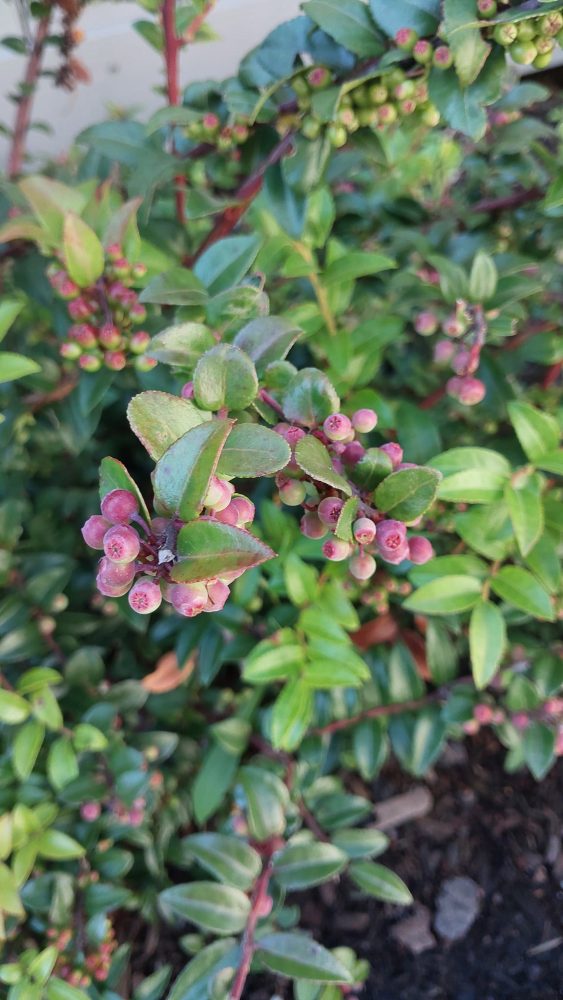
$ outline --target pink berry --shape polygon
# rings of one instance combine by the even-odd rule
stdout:
[[[440,69],[447,69],[451,67],[453,63],[453,54],[448,46],[443,45],[436,48],[433,54],[433,62],[436,67]]]
[[[378,420],[377,414],[374,410],[367,408],[363,408],[354,412],[352,416],[352,425],[355,430],[361,433],[368,433],[376,427]]]
[[[84,541],[90,547],[94,549],[103,549],[103,543],[104,537],[111,526],[110,522],[105,518],[99,515],[93,515],[86,520],[81,530]]]
[[[60,344],[59,352],[62,357],[68,360],[78,360],[82,353],[80,345],[78,343],[71,341],[67,341]]]
[[[417,33],[411,28],[407,27],[403,27],[398,30],[395,35],[394,38],[396,46],[405,51],[411,51],[418,39]]]
[[[327,437],[331,441],[343,441],[347,439],[353,429],[352,424],[349,418],[343,414],[335,413],[327,417],[323,424],[323,430]]]
[[[486,394],[486,387],[481,380],[469,376],[455,377],[449,380],[447,384],[447,388],[448,394],[464,405],[475,405],[481,402]]]
[[[451,341],[447,340],[440,340],[435,345],[433,355],[435,363],[440,365],[449,363],[454,355],[455,347]]]
[[[376,569],[376,563],[374,558],[370,554],[365,553],[355,556],[350,561],[349,567],[352,575],[359,580],[366,580],[372,577]]]
[[[382,557],[386,562],[392,565],[399,565],[404,561],[409,559],[409,551],[408,544],[405,540],[404,544],[392,553],[390,551]]]
[[[181,393],[182,398],[192,399],[194,395],[194,386],[193,381],[189,381],[182,386]]]
[[[365,450],[358,440],[345,445],[342,454],[342,460],[345,465],[351,466],[356,465],[365,454]]]
[[[138,280],[143,278],[147,273],[147,266],[141,262],[136,262],[131,267],[131,273],[132,277]]]
[[[434,313],[427,311],[423,311],[415,317],[414,325],[416,332],[423,336],[428,336],[434,334],[438,327],[438,319]]]
[[[130,339],[129,346],[132,353],[139,355],[145,352],[150,342],[151,338],[149,333],[145,331],[138,331],[132,335]]]
[[[377,524],[376,544],[378,551],[383,558],[393,557],[399,551],[406,547],[406,526],[402,522],[392,519],[386,519]]]
[[[130,583],[116,584],[111,582],[102,574],[98,574],[96,578],[96,586],[98,590],[103,596],[117,598],[125,595],[128,591],[130,587]]]
[[[189,618],[194,617],[203,611],[208,599],[207,591],[205,585],[200,583],[194,583],[192,584],[179,584],[172,587],[168,596],[173,606],[178,613]]]
[[[347,558],[351,553],[352,547],[348,542],[340,540],[336,538],[331,538],[324,542],[322,549],[324,556],[331,561],[342,561]]]
[[[207,586],[208,600],[203,610],[208,613],[222,610],[230,594],[230,590],[227,584],[221,580],[217,580],[210,582]]]
[[[238,517],[236,507],[233,508],[232,501],[228,506],[219,510],[214,510],[213,515],[214,519],[218,522],[235,526],[237,525]]]
[[[234,492],[234,488],[231,483],[216,476],[212,476],[209,483],[207,493],[204,502],[204,506],[215,511],[221,511],[228,507]]]
[[[344,504],[343,500],[337,497],[327,497],[321,501],[317,509],[317,514],[322,523],[330,527],[335,527],[339,519]]]
[[[357,542],[362,545],[369,545],[374,539],[376,535],[376,527],[373,521],[366,517],[362,517],[355,521],[352,528],[354,537]]]
[[[127,524],[139,510],[138,502],[134,494],[127,490],[121,489],[114,489],[105,495],[101,502],[101,510],[104,517],[114,524]]]
[[[82,354],[78,361],[78,363],[81,369],[89,373],[94,373],[100,370],[102,362],[99,356],[87,353],[89,354]]]
[[[138,556],[140,549],[140,540],[136,531],[128,525],[124,525],[118,524],[109,529],[104,538],[104,551],[107,558],[111,561],[119,564],[132,562]]]
[[[87,822],[93,822],[98,819],[101,813],[101,808],[100,803],[94,801],[90,801],[82,804],[80,808],[80,814],[83,820]]]
[[[412,52],[416,61],[422,64],[425,64],[431,61],[433,51],[430,42],[424,39],[420,39],[414,44]]]
[[[304,536],[313,539],[319,539],[323,537],[327,534],[327,528],[318,517],[316,513],[308,511],[303,516],[300,523],[300,530]]]
[[[401,464],[403,457],[403,450],[401,446],[395,442],[389,442],[378,449],[387,454],[391,461],[394,471]]]
[[[236,522],[237,526],[243,526],[253,522],[255,515],[255,506],[248,498],[241,496],[234,496],[230,503],[229,507],[234,509],[237,515],[237,519]]]
[[[129,314],[132,322],[137,323],[142,323],[146,320],[147,314],[146,308],[142,304],[138,303],[130,307]]]
[[[97,340],[94,328],[87,324],[75,324],[70,327],[68,333],[69,338],[75,341],[84,348],[92,348],[96,346]]]
[[[530,724],[530,720],[528,716],[525,712],[516,712],[512,717],[511,721],[516,729],[523,731],[528,728]]]
[[[106,558],[101,558],[98,570],[98,576],[105,582],[112,586],[130,585],[135,577],[136,570],[134,562],[124,563],[115,563]]]
[[[136,582],[129,593],[129,603],[132,609],[138,613],[143,614],[148,614],[154,611],[161,605],[162,597],[160,587],[158,583],[148,577],[144,577]]]
[[[292,506],[299,506],[305,498],[306,494],[306,489],[304,485],[301,481],[289,479],[281,484],[278,488],[280,498],[285,505]]]
[[[107,351],[104,355],[104,363],[107,368],[113,371],[122,371],[126,366],[127,362],[126,355],[120,351]]]
[[[158,362],[155,358],[150,357],[146,355],[136,356],[134,360],[134,366],[137,371],[142,373],[150,371],[157,366]]]
[[[293,449],[299,440],[305,436],[305,431],[301,428],[282,422],[275,426],[274,431],[284,438],[290,446]]]
[[[408,544],[409,554],[408,558],[417,565],[424,564],[434,557],[434,551],[430,542],[425,538],[421,536],[412,536],[409,540]]]
[[[492,707],[486,704],[479,704],[475,706],[473,716],[482,725],[489,725],[493,720],[494,713]]]
[[[98,340],[101,346],[109,350],[115,350],[121,345],[121,335],[119,329],[112,323],[104,323],[101,327],[98,333]]]
[[[445,319],[442,324],[442,331],[448,336],[452,338],[457,338],[463,335],[466,328],[465,324],[459,319],[455,313]]]

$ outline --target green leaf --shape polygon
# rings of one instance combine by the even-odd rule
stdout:
[[[358,497],[351,497],[345,501],[335,528],[335,535],[342,540],[352,542],[353,536],[352,526],[357,517],[359,502]]]
[[[477,303],[482,303],[486,302],[494,296],[496,289],[498,278],[498,273],[493,260],[488,254],[480,250],[474,258],[470,274],[469,283],[469,293],[471,300]],[[466,2],[473,5],[473,0],[464,0]],[[478,28],[475,33],[481,37]],[[490,46],[485,46],[488,52]]]
[[[153,337],[147,351],[147,355],[163,363],[187,369],[191,371],[203,353],[215,345],[215,340],[211,332],[207,327],[200,323],[186,322],[169,327]]]
[[[65,215],[63,230],[63,255],[66,268],[72,280],[81,288],[86,288],[94,284],[102,274],[104,269],[104,251],[101,243],[93,230],[78,216],[72,213]]]
[[[30,706],[27,700],[23,698],[18,694],[4,689],[0,689],[0,723],[4,723],[10,725],[17,724],[24,721],[30,714]]]
[[[332,834],[332,842],[351,859],[356,859],[379,856],[386,850],[389,844],[389,838],[382,832],[374,828],[366,827],[361,829],[344,829],[338,830]]]
[[[321,28],[339,44],[360,57],[378,56],[383,52],[382,38],[375,26],[367,5],[360,0],[347,0],[344,4],[338,0],[307,0],[302,6],[303,11]]]
[[[322,982],[352,983],[352,976],[347,968],[330,952],[302,933],[281,933],[267,934],[257,942],[256,956],[264,966],[272,971],[288,977],[307,979]]]
[[[180,918],[190,921],[205,930],[218,935],[226,935],[242,932],[246,924],[250,910],[250,900],[240,889],[204,881],[172,886],[159,894],[159,901],[164,908]]]
[[[291,552],[284,561],[284,579],[288,595],[291,603],[299,607],[309,604],[318,596],[318,572],[314,567],[304,562],[295,552]]]
[[[165,392],[150,390],[136,395],[131,400],[127,409],[127,416],[131,428],[144,446],[153,460],[158,461],[170,446],[189,430],[201,424],[209,419],[209,415],[198,410],[196,406],[188,400]]]
[[[69,740],[65,737],[61,737],[53,742],[49,750],[47,761],[47,774],[50,782],[57,791],[59,791],[79,776],[79,770],[76,755]]]
[[[543,620],[554,621],[555,615],[548,592],[539,583],[528,571],[516,566],[504,566],[496,575],[491,578],[491,588],[498,597],[526,613]]]
[[[538,782],[544,778],[554,761],[555,732],[546,725],[539,722],[532,722],[525,731],[522,740],[522,749],[525,762]]]
[[[333,469],[331,457],[326,447],[314,435],[307,435],[298,441],[295,450],[295,459],[300,468],[317,481],[328,484],[349,496],[351,493],[351,489],[346,479]]]
[[[123,464],[115,458],[107,457],[102,460],[100,467],[100,477],[99,494],[101,499],[114,489],[123,489],[132,492],[138,500],[142,516],[148,521],[150,521],[150,514],[140,491],[138,487]]]
[[[238,962],[240,949],[234,937],[221,940],[217,940],[201,949],[183,970],[175,981],[166,1000],[207,1000],[212,983],[219,972],[226,968],[235,968]]]
[[[460,575],[449,575],[423,585],[404,602],[403,607],[416,613],[441,615],[461,613],[470,609],[476,604],[481,592],[481,585],[480,581],[472,577]]]
[[[393,0],[393,3],[386,4],[379,0],[369,0],[374,19],[389,36],[394,36],[401,27],[412,27],[419,35],[426,36],[433,35],[436,31],[440,17],[440,0]]]
[[[0,383],[12,381],[38,372],[42,369],[36,362],[17,353],[2,351],[0,354]]]
[[[557,421],[549,414],[542,412],[527,404],[513,401],[508,403],[509,416],[521,446],[527,457],[533,462],[538,462],[543,456],[557,448],[559,441],[559,432]]]
[[[285,890],[299,890],[320,884],[334,877],[344,868],[348,860],[347,855],[333,844],[325,843],[312,842],[290,844],[276,858],[272,876]]]
[[[413,566],[409,573],[409,577],[413,584],[418,587],[425,583],[441,577],[455,575],[464,575],[475,576],[484,580],[489,572],[489,567],[484,561],[471,554],[453,556],[439,556],[422,565]]]
[[[32,772],[45,736],[45,727],[36,720],[29,720],[17,733],[14,740],[12,750],[12,758],[14,769],[20,780],[25,781]]]
[[[255,319],[248,323],[238,332],[233,341],[234,346],[244,351],[254,363],[258,374],[262,375],[268,365],[275,361],[284,359],[295,342],[303,331],[288,320],[278,317],[268,316]]]
[[[302,679],[298,678],[287,683],[277,698],[273,706],[270,725],[271,733],[271,740],[274,747],[288,751],[293,751],[300,745],[312,720],[314,707],[312,691]]]
[[[463,87],[454,68],[446,70],[435,68],[431,70],[429,80],[429,97],[449,127],[476,140],[482,137],[487,126],[486,106],[494,101],[500,94],[505,67],[505,52],[493,50],[486,61],[486,65],[477,78],[470,86]]]
[[[305,664],[305,655],[303,645],[289,639],[285,641],[265,640],[256,645],[244,662],[243,671],[244,680],[251,684],[265,684],[279,680],[286,680],[301,671]]]
[[[406,469],[391,473],[377,488],[375,492],[375,501],[379,509],[388,515],[406,522],[413,521],[428,510],[436,495],[441,476],[440,472],[431,468],[421,467],[413,469]]]
[[[9,299],[5,298],[0,304],[0,341],[3,339],[9,329],[24,307],[24,301],[20,299]]]
[[[398,875],[386,867],[374,862],[366,861],[355,862],[350,866],[349,873],[354,883],[363,891],[376,898],[384,901],[401,905],[409,905],[413,902],[413,898],[408,888]]]
[[[21,903],[20,899],[15,875],[8,866],[0,862],[0,913],[18,917],[23,917],[25,912]]]
[[[543,455],[537,460],[537,464],[540,469],[557,474],[555,475],[563,476],[563,449],[557,449]],[[1,360],[2,355],[0,355]]]
[[[248,569],[274,557],[275,553],[267,546],[253,535],[243,529],[211,520],[201,519],[186,525],[180,530],[177,541],[177,551],[180,558],[172,572],[172,579],[178,582],[193,582],[211,579],[234,570]]]
[[[34,981],[44,986],[50,977],[56,962],[59,955],[58,949],[54,946],[49,946],[37,954],[32,960],[29,965],[28,970],[31,977]]]
[[[450,475],[439,484],[437,494],[440,499],[455,503],[491,503],[502,498],[507,478],[506,474],[491,470],[470,468]]]
[[[555,537],[546,532],[539,540],[525,558],[525,562],[540,582],[550,593],[557,594],[561,583],[561,564],[557,549],[557,541]]]
[[[85,853],[85,848],[74,839],[61,831],[52,828],[45,831],[37,840],[37,848],[40,856],[49,860],[63,861],[70,860],[82,857]]]
[[[511,474],[511,466],[505,457],[499,453],[490,449],[475,447],[459,447],[441,453],[430,460],[432,467],[438,469],[444,477],[448,477],[456,473],[471,469],[490,472],[507,477]]]
[[[46,987],[46,994],[47,1000],[88,1000],[88,994],[76,987],[57,977],[51,977]]]
[[[257,424],[245,423],[237,423],[232,429],[222,450],[217,467],[217,473],[228,478],[259,478],[271,475],[285,467],[291,459],[291,449],[283,437],[270,429]]]
[[[62,239],[65,216],[67,212],[80,214],[85,206],[87,200],[84,194],[76,188],[71,188],[55,180],[38,175],[23,177],[18,186],[33,209],[34,213],[53,244],[59,248]]]
[[[330,689],[340,687],[359,687],[368,680],[370,676],[369,669],[362,659],[352,648],[341,645],[333,646],[327,652],[326,659],[321,659],[322,651],[316,652],[313,646],[310,650],[311,661],[307,665],[305,676],[306,683],[313,689]],[[331,651],[339,657],[337,659],[329,657]]]
[[[201,306],[207,301],[208,295],[204,286],[194,273],[184,268],[174,267],[153,279],[143,290],[139,297],[141,302],[169,305]]]
[[[505,503],[498,503],[485,506],[479,506],[467,512],[455,515],[454,520],[456,531],[465,543],[488,559],[503,560],[512,549],[514,537],[511,523],[508,516],[508,511]]]
[[[326,375],[314,368],[304,368],[296,374],[290,383],[283,399],[283,408],[285,417],[291,422],[313,427],[321,423],[332,413],[339,412],[340,400],[334,388]]]
[[[225,407],[229,410],[244,410],[255,400],[258,390],[258,381],[255,366],[249,357],[240,349],[229,344],[218,344],[203,355],[197,363],[194,373],[194,397],[198,405],[207,410],[216,410]]]
[[[532,481],[519,488],[508,485],[505,492],[505,498],[520,551],[524,557],[529,553],[543,533],[544,523],[544,515],[542,502],[538,484]]]
[[[498,606],[487,600],[483,600],[476,604],[472,611],[469,627],[469,635],[470,655],[473,678],[478,689],[482,689],[486,687],[497,673],[506,647],[506,627],[504,618]]]
[[[482,36],[480,28],[477,23],[479,15],[475,8],[474,0],[444,0],[444,20],[445,36],[454,56],[454,64],[462,86],[466,87],[473,83],[479,74],[491,49]],[[478,295],[474,301],[483,301]]]
[[[194,268],[194,274],[206,288],[211,296],[237,284],[244,278],[254,261],[262,244],[262,238],[257,235],[229,236],[211,245],[199,258]]]
[[[212,745],[205,755],[197,773],[192,790],[192,796],[194,812],[197,823],[202,825],[213,815],[222,804],[235,776],[238,765],[238,756],[228,752],[220,745]]]
[[[280,836],[284,833],[286,824],[286,812],[289,801],[289,794],[286,786],[276,775],[271,772],[255,766],[246,766],[240,769],[238,778],[246,799],[247,818],[251,837],[260,842],[266,841],[271,837]]]
[[[154,487],[155,497],[159,504],[171,514],[177,513],[186,522],[198,516],[202,511],[210,480],[215,471],[219,457],[232,425],[232,421],[214,419],[193,427],[184,434],[167,449],[157,463],[154,474]]]
[[[221,881],[245,891],[251,887],[261,871],[261,860],[259,854],[245,842],[234,837],[216,833],[197,833],[184,838],[181,842],[183,859],[185,851],[203,867]]]
[[[327,267],[322,276],[322,283],[326,286],[347,282],[361,277],[374,275],[384,270],[395,268],[397,264],[394,260],[380,253],[370,252],[353,251],[334,261]]]

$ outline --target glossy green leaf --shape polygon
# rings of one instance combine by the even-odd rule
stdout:
[[[85,848],[74,839],[61,831],[51,828],[42,833],[37,842],[37,848],[40,856],[49,860],[65,861],[80,858],[85,854]]]
[[[0,304],[0,341],[2,341],[7,332],[24,307],[24,301],[21,299],[13,299],[5,298]]]
[[[559,476],[563,476],[563,449],[555,449],[554,451],[550,451],[540,457],[536,463],[540,469],[553,473]]]
[[[63,252],[65,265],[71,279],[81,288],[86,288],[94,284],[102,274],[104,269],[104,251],[101,243],[94,231],[79,216],[69,212],[65,217],[63,228]]]
[[[289,797],[286,785],[273,773],[264,769],[253,766],[245,766],[240,770],[238,778],[246,799],[247,819],[251,836],[261,843],[269,838],[282,835],[286,825],[286,813]]]
[[[255,366],[249,357],[238,348],[228,344],[218,344],[203,355],[197,363],[193,377],[195,402],[205,410],[216,410],[225,407],[229,410],[244,410],[255,400],[258,390],[258,381]]]
[[[274,557],[275,553],[267,546],[253,535],[243,529],[211,520],[200,519],[185,525],[180,531],[177,540],[178,563],[173,567],[172,578],[177,582],[192,582],[211,579],[234,570],[248,569]]]
[[[352,526],[358,515],[359,501],[357,497],[351,497],[345,501],[335,528],[335,533],[337,537],[345,541],[353,542],[353,535]]]
[[[285,416],[290,422],[301,424],[308,427],[313,427],[321,423],[332,413],[339,412],[340,400],[334,388],[326,375],[314,368],[304,368],[295,375],[288,388],[283,399],[283,408]]]
[[[320,884],[338,874],[345,866],[347,862],[347,855],[333,844],[325,843],[311,842],[290,844],[276,857],[273,872],[273,876],[282,887],[288,890],[299,890]]]
[[[474,680],[478,689],[483,689],[488,685],[498,671],[506,646],[506,627],[504,618],[498,606],[487,600],[483,600],[476,604],[472,611],[469,627],[469,636],[471,667]]]
[[[561,584],[562,567],[557,548],[557,541],[554,535],[545,532],[535,545],[528,553],[525,558],[526,565],[530,569],[540,582],[550,593],[557,594]]]
[[[257,235],[240,235],[227,237],[211,245],[199,258],[194,268],[194,275],[203,283],[210,295],[214,295],[239,283],[245,276],[252,265],[262,244],[262,238]]]
[[[147,356],[169,365],[192,370],[203,353],[215,345],[215,340],[211,331],[204,325],[197,323],[186,322],[169,327],[153,337],[147,350]]]
[[[288,596],[292,604],[300,607],[312,603],[318,595],[318,581],[319,575],[316,568],[304,562],[295,552],[291,552],[284,561],[284,579]]]
[[[13,381],[36,373],[41,370],[40,366],[34,361],[17,353],[2,351],[0,354],[0,383]]]
[[[398,875],[386,867],[371,861],[354,862],[350,867],[349,873],[354,883],[363,891],[376,898],[384,901],[401,905],[409,905],[413,902],[413,898],[408,888]]]
[[[0,863],[0,912],[18,917],[23,917],[25,912],[21,903],[18,890],[18,887],[14,873],[7,865]]]
[[[532,722],[525,731],[522,740],[522,745],[524,760],[535,778],[539,781],[544,778],[554,761],[555,731],[541,722]]]
[[[321,690],[342,687],[359,687],[368,680],[370,676],[369,669],[360,656],[349,647],[341,646],[327,651],[337,654],[338,658],[327,655],[326,658],[322,658],[322,651],[310,650],[310,661],[307,665],[304,676],[307,684],[312,688]]]
[[[57,791],[59,791],[79,776],[79,770],[76,755],[69,740],[65,737],[61,737],[53,742],[49,750],[47,761],[47,774],[50,782]]]
[[[469,469],[496,474],[508,478],[511,473],[511,466],[505,457],[498,452],[491,449],[476,447],[457,447],[441,453],[430,460],[431,465],[442,473],[445,479],[457,473],[464,472]]]
[[[519,441],[524,452],[531,462],[539,462],[543,456],[557,448],[559,441],[559,431],[557,421],[550,415],[540,411],[528,404],[517,402],[509,402],[508,407],[509,416]]]
[[[216,469],[219,457],[232,425],[232,421],[214,419],[193,427],[185,433],[167,449],[157,463],[154,474],[154,493],[159,505],[171,514],[177,513],[185,522],[198,516],[202,511],[210,480]]]
[[[221,745],[212,745],[205,755],[197,773],[192,789],[192,797],[195,819],[201,826],[218,810],[234,780],[238,765],[238,756],[228,752]]]
[[[265,684],[278,680],[285,680],[297,674],[305,666],[305,655],[304,646],[291,638],[279,641],[273,640],[265,640],[256,645],[244,662],[243,675],[245,682],[253,684]]]
[[[348,253],[344,256],[332,262],[325,270],[322,277],[322,283],[326,286],[347,282],[362,277],[374,275],[382,271],[391,269],[397,266],[394,260],[380,253],[355,251]]]
[[[334,832],[331,837],[332,843],[342,851],[352,860],[379,856],[386,850],[389,844],[388,836],[375,828],[365,827],[360,829],[341,829]]]
[[[455,503],[491,503],[502,498],[507,479],[506,475],[497,471],[474,468],[455,473],[442,480],[439,485],[437,494],[440,499]]]
[[[183,970],[175,981],[166,1000],[206,1000],[209,995],[209,990],[217,974],[223,969],[236,967],[239,960],[239,945],[233,937],[217,940],[201,949]]]
[[[544,512],[540,492],[537,483],[531,481],[519,488],[510,485],[506,488],[505,497],[515,535],[521,553],[524,557],[531,551],[543,532],[544,524]]]
[[[516,566],[504,566],[496,575],[491,578],[491,588],[498,597],[522,611],[542,620],[553,621],[555,617],[549,594],[533,576],[528,571]]]
[[[4,723],[10,725],[17,724],[24,721],[30,715],[30,706],[27,700],[14,692],[3,689],[0,689],[0,723]]]
[[[59,248],[63,233],[63,227],[66,213],[71,212],[80,215],[86,203],[86,196],[78,189],[69,187],[53,179],[38,175],[31,175],[23,178],[19,183],[19,187],[32,208],[43,229],[48,236],[50,241]]]
[[[496,503],[485,506],[478,506],[467,512],[455,515],[454,520],[456,530],[460,537],[468,546],[488,559],[503,560],[514,547],[514,536],[506,505],[502,503]]]
[[[88,994],[76,987],[57,977],[51,977],[46,986],[46,996],[47,1000],[88,1000]]]
[[[434,34],[441,16],[439,0],[394,0],[393,4],[385,4],[378,0],[370,0],[370,5],[374,18],[379,26],[390,36],[394,36],[399,29],[406,26],[413,28],[419,35],[426,36]]]
[[[471,554],[461,554],[450,556],[439,556],[422,565],[414,565],[409,572],[409,578],[417,586],[445,576],[458,575],[468,575],[483,579],[488,575],[489,567],[483,560]]]
[[[132,398],[127,409],[127,415],[131,428],[144,446],[153,460],[158,461],[170,446],[192,428],[210,419],[208,414],[198,410],[191,401],[165,392],[150,390],[138,394]]]
[[[471,609],[479,598],[481,591],[481,585],[480,581],[469,576],[461,575],[451,575],[424,584],[405,601],[403,606],[408,610],[418,613],[443,615],[460,613]]]
[[[352,977],[348,969],[328,951],[310,938],[300,933],[281,933],[270,933],[259,939],[256,956],[264,966],[272,971],[288,977],[310,979],[319,982],[352,983]]]
[[[247,423],[238,423],[232,428],[221,453],[217,468],[217,473],[228,478],[256,478],[272,475],[286,466],[291,458],[291,449],[283,437],[270,429],[257,424]]]
[[[157,276],[144,288],[139,297],[141,302],[168,305],[202,306],[207,301],[208,295],[204,286],[194,273],[182,267],[175,267]]]
[[[407,522],[413,521],[428,510],[436,495],[441,476],[439,472],[431,468],[421,467],[393,472],[378,486],[375,492],[375,501],[379,510],[394,518]]]
[[[295,459],[300,468],[312,478],[320,482],[327,484],[349,496],[351,493],[351,489],[346,479],[334,470],[329,452],[325,446],[314,435],[307,435],[298,441],[295,450]]]
[[[240,889],[211,882],[193,882],[186,884],[175,885],[159,894],[159,900],[162,906],[173,914],[217,935],[227,935],[240,932],[244,929],[250,910],[250,900]]]
[[[245,842],[234,837],[210,832],[193,834],[185,838],[181,841],[183,852],[187,851],[190,856],[219,880],[244,891],[251,887],[261,870],[261,860],[259,854]]]
[[[474,258],[469,277],[469,293],[473,301],[477,303],[485,303],[495,295],[498,277],[498,273],[494,262],[488,254],[480,249]],[[485,59],[491,47],[485,44],[480,54],[485,53]],[[481,38],[479,29],[472,28],[471,31]],[[467,4],[472,4],[474,0],[462,0]],[[461,79],[461,74],[457,68]]]
[[[15,736],[12,749],[12,758],[14,769],[20,780],[25,781],[32,772],[45,736],[45,727],[39,722],[32,719],[25,723]]]
[[[380,55],[383,50],[382,38],[373,21],[367,5],[360,0],[346,0],[345,4],[335,0],[308,0],[301,6],[305,13],[321,28],[337,42],[345,48],[359,56],[366,57]]]
[[[486,42],[477,23],[479,15],[475,8],[474,0],[444,0],[444,21],[445,35],[454,57],[454,63],[461,85],[466,87],[473,83],[481,70],[488,55],[491,50],[491,45]],[[479,302],[485,300],[472,291],[473,300]]]
[[[298,747],[303,739],[312,720],[314,704],[312,691],[301,677],[288,682],[277,697],[272,708],[270,727],[271,740],[274,747],[288,751],[293,751]]]

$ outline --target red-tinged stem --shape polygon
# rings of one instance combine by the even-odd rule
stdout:
[[[255,934],[257,923],[264,910],[273,862],[272,858],[273,850],[270,850],[264,860],[262,871],[255,885],[251,900],[251,906],[242,941],[242,950],[240,963],[229,996],[229,1000],[241,1000],[250,969],[255,948]]]
[[[26,70],[22,84],[22,96],[18,102],[7,169],[8,178],[13,178],[21,173],[24,160],[26,139],[30,123],[32,106],[35,89],[41,66],[44,46],[48,35],[52,12],[51,6],[38,22],[34,40],[30,51]]]
[[[283,408],[281,406],[264,388],[259,391],[259,398],[265,403],[279,415],[284,416]]]
[[[425,410],[432,408],[439,403],[446,393],[446,387],[444,385],[430,394],[418,404],[420,409]]]
[[[547,372],[542,382],[542,388],[547,389],[554,385],[562,373],[563,367],[563,363],[559,362],[554,364],[548,368]]]
[[[186,30],[180,41],[182,45],[190,44],[194,41],[200,29],[210,13],[216,5],[217,0],[207,0],[202,10],[192,21]]]
[[[292,147],[294,133],[288,132],[280,141],[261,164],[247,179],[236,192],[235,197],[237,204],[226,209],[219,215],[211,231],[194,254],[189,263],[193,265],[208,247],[229,234],[235,227],[261,189],[265,172],[268,168],[281,160]]]
[[[167,92],[169,106],[178,106],[180,102],[179,73],[179,54],[181,42],[176,33],[175,15],[176,11],[176,0],[164,0],[162,8],[162,22],[164,37],[164,51],[166,70]],[[175,178],[176,189],[175,197],[177,221],[181,224],[185,222],[185,177],[178,174]],[[173,145],[172,151],[175,156],[176,151]]]
[[[471,207],[471,212],[486,213],[491,214],[518,207],[531,201],[538,200],[543,197],[545,192],[540,187],[534,187],[529,189],[523,189],[513,192],[512,194],[497,198],[485,199],[475,203]]]

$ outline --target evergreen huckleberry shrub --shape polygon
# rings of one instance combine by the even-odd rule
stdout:
[[[209,36],[210,3],[166,0],[144,7],[137,30],[164,57],[165,95],[155,115],[123,110],[81,132],[68,156],[40,167],[25,156],[37,76],[64,88],[86,83],[77,20],[83,4],[55,3],[30,8],[31,41],[14,40],[25,62],[9,138],[9,179],[0,196],[1,443],[6,473],[0,485],[0,896],[0,997],[6,1000],[230,1000],[281,989],[284,976],[296,1000],[360,997],[370,971],[362,939],[352,949],[314,940],[299,893],[337,878],[400,912],[415,903],[408,886],[381,860],[390,839],[373,825],[381,770],[390,758],[416,779],[427,773],[447,744],[490,730],[504,748],[507,772],[527,768],[540,781],[563,753],[563,669],[557,625],[561,618],[560,341],[561,264],[560,113],[547,69],[562,39],[563,4],[489,0],[400,3],[304,0],[301,15],[276,28],[229,79],[181,85],[179,51]]]

